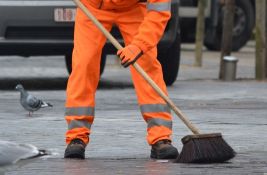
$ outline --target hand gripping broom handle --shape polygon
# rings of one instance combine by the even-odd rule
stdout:
[[[165,101],[176,114],[184,123],[194,134],[200,134],[200,132],[185,116],[175,105],[170,99],[159,87],[147,74],[137,63],[134,63],[133,66],[141,75],[150,85]],[[123,48],[117,40],[106,30],[103,26],[79,0],[73,0],[75,3],[86,15],[99,29],[112,44],[119,50],[119,49]]]

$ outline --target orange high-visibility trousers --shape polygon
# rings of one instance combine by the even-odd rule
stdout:
[[[89,143],[89,136],[94,119],[95,101],[95,94],[100,77],[100,64],[101,52],[106,40],[105,36],[101,32],[88,18],[80,9],[77,9],[77,13],[75,25],[74,44],[72,63],[72,72],[69,78],[67,86],[66,107],[65,119],[68,125],[68,130],[66,133],[66,143],[68,144],[73,138],[81,138],[85,143]],[[147,142],[151,145],[160,140],[166,139],[171,140],[172,128],[172,120],[169,108],[164,101],[131,65],[130,69],[138,101],[142,115],[147,124]],[[109,32],[114,24],[118,26],[120,30],[126,45],[135,42],[138,46],[139,39],[135,38],[140,30],[140,25],[147,25],[141,22],[145,21],[144,16],[148,13],[144,3],[137,3],[124,10],[104,10],[95,8],[87,0],[83,2],[86,6],[97,18]],[[140,41],[139,47],[144,44],[142,48],[146,52],[137,62],[156,83],[167,95],[166,86],[163,79],[162,70],[160,63],[156,58],[157,54],[156,44],[160,36],[156,34],[158,38],[142,38],[154,44],[150,47]],[[164,29],[164,23],[168,22],[163,20],[159,25],[159,29],[158,33],[162,33]],[[150,32],[142,28],[145,32]],[[156,12],[152,15],[157,16]],[[165,16],[165,19],[170,17]]]

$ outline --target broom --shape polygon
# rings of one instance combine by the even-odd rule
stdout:
[[[136,62],[132,65],[139,73],[150,85],[165,101],[176,114],[185,124],[193,133],[193,135],[188,135],[183,138],[182,139],[183,146],[182,150],[180,154],[174,162],[181,163],[213,163],[224,162],[234,157],[235,156],[235,152],[226,142],[222,137],[221,133],[200,134],[200,132],[187,118],[175,105],[170,99],[159,87],[147,74]],[[86,15],[99,29],[105,36],[118,50],[124,48],[120,44],[103,26],[79,0],[73,0],[74,2]]]

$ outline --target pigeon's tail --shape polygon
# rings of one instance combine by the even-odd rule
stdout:
[[[53,105],[49,103],[42,101],[42,105],[41,106],[42,108],[47,107],[53,107]]]

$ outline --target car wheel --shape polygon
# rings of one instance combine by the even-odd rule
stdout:
[[[72,63],[72,54],[66,54],[65,57],[65,61],[67,70],[69,74],[70,74],[72,70],[72,65],[71,67]],[[102,55],[101,59],[100,68],[100,75],[102,75],[104,71],[106,60],[106,55]]]
[[[72,69],[72,54],[66,54],[65,57],[65,61],[67,70],[69,74],[71,73]]]
[[[177,34],[175,39],[171,46],[167,49],[163,51],[162,52],[159,48],[158,51],[158,59],[160,62],[162,66],[162,68],[164,80],[167,86],[169,86],[173,84],[176,80],[178,74],[180,62],[180,44],[181,44],[180,40],[180,36],[181,35]]]
[[[254,27],[255,21],[255,13],[252,5],[250,1],[246,0],[236,0],[236,4],[234,22],[233,34],[232,49],[233,51],[237,51],[244,46],[249,39],[250,39],[252,31]],[[223,21],[223,13],[224,9],[223,6],[220,10],[219,15],[219,20],[217,28],[213,28],[205,30],[208,31],[205,33],[213,33],[215,34],[211,38],[207,39],[206,37],[205,41],[205,45],[209,50],[213,50],[217,51],[221,50],[222,35]],[[209,37],[212,35],[207,35],[205,36]],[[217,31],[212,31],[215,30]]]

